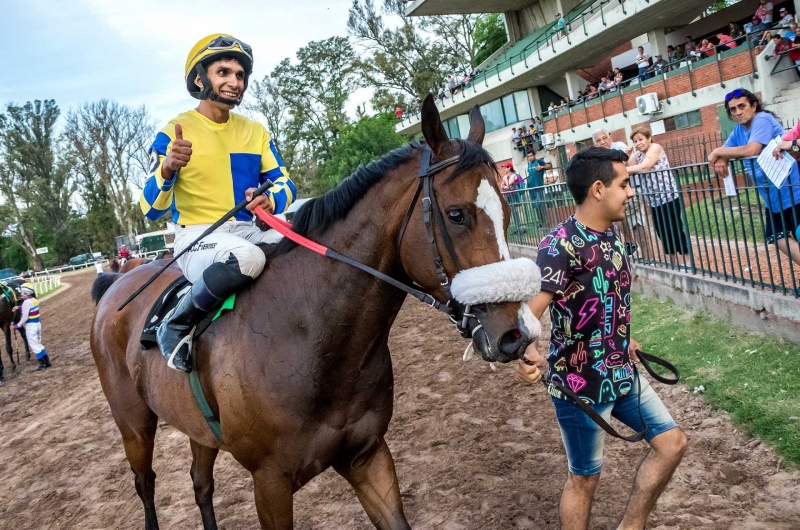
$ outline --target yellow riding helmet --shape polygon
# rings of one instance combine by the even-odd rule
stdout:
[[[251,46],[230,35],[219,33],[207,36],[197,42],[191,50],[187,58],[185,66],[185,82],[187,89],[192,96],[198,99],[203,99],[202,92],[194,82],[197,74],[201,74],[201,79],[205,77],[205,67],[211,62],[212,58],[224,55],[235,57],[242,65],[245,70],[245,88],[246,90],[249,76],[252,72],[253,66],[253,55]],[[199,70],[197,65],[202,66]]]
[[[24,282],[20,287],[20,293],[25,296],[31,296],[35,295],[35,290],[34,286],[30,283],[28,282]]]

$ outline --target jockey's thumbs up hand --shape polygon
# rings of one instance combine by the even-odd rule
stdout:
[[[183,139],[181,124],[175,124],[175,137],[173,141],[169,152],[162,165],[162,178],[169,180],[175,176],[175,173],[188,164],[192,155],[192,142]]]

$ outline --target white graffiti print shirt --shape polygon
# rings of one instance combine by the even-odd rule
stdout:
[[[537,261],[542,273],[542,290],[555,294],[550,309],[552,331],[548,359],[549,366],[547,378],[549,391],[555,398],[568,399],[552,383],[556,382],[567,387],[590,405],[610,402],[628,393],[633,383],[633,370],[629,355],[630,294],[631,276],[623,245],[612,229],[604,233],[592,230],[571,217],[552,230],[539,246]]]

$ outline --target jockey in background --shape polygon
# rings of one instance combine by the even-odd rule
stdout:
[[[26,282],[20,286],[19,290],[23,300],[21,306],[15,307],[14,312],[18,309],[21,311],[20,321],[14,325],[14,329],[20,329],[24,327],[29,346],[40,363],[36,371],[41,371],[51,367],[49,357],[41,342],[42,332],[40,321],[40,316],[39,301],[36,299],[34,286],[30,283]]]
[[[157,335],[158,344],[170,367],[187,373],[192,371],[189,345],[196,325],[228,297],[248,284],[261,273],[265,265],[265,256],[256,244],[275,242],[277,237],[254,226],[252,210],[258,205],[273,213],[283,213],[295,199],[296,191],[275,145],[263,125],[230,111],[241,103],[253,66],[252,47],[229,35],[215,34],[200,40],[190,51],[185,67],[185,85],[190,94],[200,101],[197,108],[179,115],[158,133],[150,149],[150,176],[140,196],[140,206],[148,219],[156,220],[169,211],[176,226],[175,252],[183,251],[212,224],[243,199],[252,199],[253,190],[269,179],[274,185],[234,217],[193,246],[178,261],[183,273],[193,285],[191,290],[159,327]]]

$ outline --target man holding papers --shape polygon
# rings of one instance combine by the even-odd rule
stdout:
[[[797,162],[792,162],[789,168],[781,168],[778,160],[770,156],[771,163],[764,167],[752,159],[743,161],[749,175],[753,180],[764,203],[764,224],[765,242],[776,243],[779,249],[790,257],[793,262],[800,265],[800,249],[795,233],[800,225],[800,177]],[[725,107],[729,117],[737,123],[723,147],[715,149],[708,158],[718,176],[725,178],[728,174],[728,160],[732,158],[756,157],[777,137],[783,136],[784,129],[772,113],[764,110],[760,101],[753,93],[744,89],[736,89],[725,96]]]

